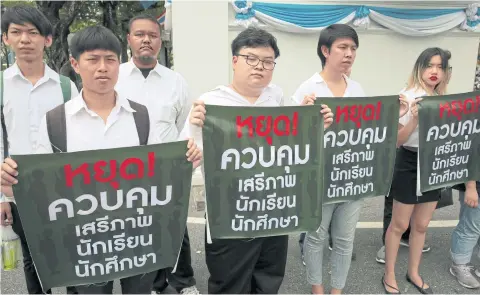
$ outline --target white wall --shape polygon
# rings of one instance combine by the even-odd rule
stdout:
[[[216,0],[206,1],[186,1],[173,1],[172,8],[172,35],[174,62],[174,70],[182,74],[191,88],[191,92],[194,97],[198,97],[201,94],[210,90],[220,84],[227,84],[229,81],[229,67],[226,63],[229,57],[228,46],[228,10],[229,2]]]
[[[388,30],[373,28],[366,31],[358,29],[360,45],[352,72],[352,78],[360,82],[369,95],[382,95],[398,93],[407,80],[416,58],[422,50],[430,46],[437,46],[450,50],[452,54],[453,75],[449,87],[449,92],[454,93],[471,91],[473,86],[480,33],[469,33],[456,31],[431,37],[414,38],[404,36]],[[196,96],[220,84],[228,84],[232,76],[230,43],[242,28],[233,26],[234,13],[229,1],[198,1],[176,0],[172,6],[173,46],[175,69],[183,74],[192,89],[192,93]],[[319,34],[293,34],[269,30],[276,36],[281,53],[272,81],[282,87],[286,95],[291,95],[299,84],[321,68],[321,63],[315,52]],[[427,2],[423,5],[436,5]]]
[[[427,38],[409,38],[387,30],[373,28],[366,31],[358,30],[360,45],[352,73],[352,78],[360,82],[369,96],[397,94],[408,78],[416,58],[422,50],[430,46],[436,46],[448,49],[452,52],[453,75],[449,87],[449,93],[469,92],[473,87],[480,34],[455,32]],[[218,85],[228,84],[232,79],[230,43],[242,29],[232,25],[234,20],[234,12],[228,0],[174,0],[172,4],[172,33],[174,61],[174,69],[182,74],[188,82],[193,96],[197,97]],[[273,82],[281,86],[287,96],[291,95],[299,84],[321,69],[321,63],[316,54],[318,34],[304,35],[270,31],[276,36],[281,53],[274,75]],[[413,3],[430,7],[451,7],[466,6],[467,1],[428,0],[429,1],[404,0],[404,5],[395,4],[399,7],[412,7]],[[203,185],[203,179],[197,170],[193,179],[193,185]],[[383,0],[370,0],[365,2],[348,1],[352,4],[378,4]],[[265,0],[279,2],[280,0]],[[308,2],[320,2],[314,0]]]

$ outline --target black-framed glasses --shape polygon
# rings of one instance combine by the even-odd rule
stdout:
[[[262,60],[255,56],[253,56],[237,54],[237,56],[241,56],[245,58],[247,64],[253,67],[256,67],[261,61],[262,63],[262,65],[265,70],[272,70],[275,68],[276,62],[269,60]]]

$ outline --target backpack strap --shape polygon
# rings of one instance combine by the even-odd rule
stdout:
[[[53,109],[46,113],[46,120],[48,133],[53,152],[56,153],[67,152],[66,124],[65,111],[65,104],[61,104]]]
[[[65,104],[62,104],[46,113],[46,118],[47,128],[50,142],[54,153],[65,152],[67,151],[66,125],[65,110]],[[71,99],[71,82],[69,77],[59,74],[60,82],[61,89],[64,102],[65,103]]]
[[[2,109],[3,107],[3,91],[4,93],[3,89],[4,85],[3,76],[3,71],[0,71],[0,101]]]
[[[3,109],[4,105],[3,102],[4,86],[3,71],[0,71],[0,100],[1,124],[2,130],[3,150],[3,157],[5,160],[8,156],[8,147],[9,149],[8,143],[8,139],[5,121],[4,113]]]
[[[60,83],[62,91],[63,98],[65,103],[70,100],[71,96],[71,83],[70,78],[62,75],[59,75],[60,79]]]
[[[150,131],[150,124],[149,115],[147,107],[143,105],[130,100],[128,100],[132,109],[136,111],[133,114],[137,130],[138,135],[139,137],[140,145],[147,145]]]

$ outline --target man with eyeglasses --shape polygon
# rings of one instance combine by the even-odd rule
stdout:
[[[210,275],[208,282],[208,294],[224,294],[277,293],[283,280],[286,262],[288,243],[288,235],[251,239],[215,239],[211,242],[206,230],[205,237],[205,248],[206,262]],[[283,92],[279,87],[270,84],[275,66],[275,60],[280,54],[274,37],[266,31],[254,28],[248,28],[237,36],[231,45],[233,58],[232,59],[234,74],[232,83],[228,86],[219,86],[214,90],[204,94],[194,104],[190,117],[190,122],[185,123],[184,132],[192,131],[196,140],[202,140],[201,129],[205,115],[205,104],[212,104],[234,106],[278,106],[283,105]],[[197,143],[199,147],[203,146],[201,141]]]
[[[284,105],[284,99],[282,90],[271,83],[276,58],[280,55],[275,38],[269,33],[261,29],[250,27],[239,34],[233,41],[231,45],[232,55],[232,64],[234,72],[232,84],[225,86],[219,86],[215,89],[202,95],[195,103],[190,113],[190,120],[186,123],[183,132],[184,136],[193,136],[198,146],[202,147],[202,128],[206,115],[205,104],[233,106],[275,107]],[[211,239],[206,229],[205,238],[206,262],[210,275],[208,282],[208,294],[215,294],[274,294],[278,292],[284,278],[288,245],[288,235],[265,237],[250,239]],[[325,119],[325,128],[331,124],[333,115],[326,106],[321,112]],[[214,196],[218,198],[227,198],[231,196]]]

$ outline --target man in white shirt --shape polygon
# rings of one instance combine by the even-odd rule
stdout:
[[[248,239],[217,239],[211,240],[206,229],[205,240],[206,263],[210,274],[208,282],[208,294],[254,294],[277,294],[282,283],[285,271],[288,243],[288,235]],[[205,119],[205,104],[232,106],[284,106],[283,91],[271,83],[276,58],[280,55],[275,38],[269,33],[261,29],[250,27],[239,34],[232,42],[231,47],[233,57],[232,61],[234,72],[232,84],[228,86],[219,86],[213,90],[202,95],[194,104],[190,117],[190,122],[184,128],[184,134],[193,134],[196,142],[201,146],[202,134],[201,128]],[[321,111],[324,115],[325,121],[325,127],[329,126],[334,118],[329,108],[325,108]],[[229,196],[216,196],[220,198]]]
[[[332,265],[331,281],[332,287],[332,294],[340,294],[345,284],[350,266],[353,249],[353,241],[355,229],[363,202],[363,198],[361,200],[336,204],[323,205],[322,212],[322,221],[318,231],[308,232],[306,236],[304,248],[307,280],[312,287],[312,294],[324,294],[322,275],[323,271],[323,250],[328,234],[328,229],[332,223],[333,230],[332,234],[333,248],[331,255]],[[317,53],[322,63],[323,71],[314,73],[311,77],[300,85],[293,95],[293,100],[298,104],[313,104],[312,94],[316,97],[363,97],[365,94],[360,84],[352,80],[345,74],[353,65],[356,55],[356,51],[359,45],[358,37],[355,31],[347,25],[335,24],[324,29],[320,35],[317,48]]]
[[[1,90],[1,104],[2,138],[0,142],[2,162],[5,156],[11,153],[31,154],[39,144],[39,128],[42,117],[50,110],[77,95],[78,91],[74,83],[68,78],[60,75],[47,66],[43,60],[44,49],[52,45],[52,26],[46,17],[36,8],[29,6],[15,6],[7,9],[2,17],[1,25],[3,41],[16,54],[16,62],[2,73],[0,77],[2,85]],[[22,248],[25,278],[27,290],[30,294],[42,294],[43,292],[35,270],[14,199],[2,195],[0,223],[4,226],[11,225],[15,233],[19,236]],[[68,288],[69,293],[73,289]]]
[[[341,294],[346,282],[351,262],[355,230],[363,203],[363,199],[335,204],[322,205],[322,220],[318,231],[308,232],[305,239],[305,260],[308,284],[312,285],[312,294],[324,294],[323,279],[323,250],[328,235],[328,229],[332,225],[332,240],[333,244],[331,255],[332,267],[331,276],[332,294]],[[347,74],[352,68],[356,55],[356,51],[359,46],[358,36],[354,29],[344,24],[335,24],[327,27],[321,32],[318,43],[317,52],[322,64],[323,71],[314,73],[312,77],[301,84],[294,94],[292,99],[298,104],[314,104],[315,97],[364,97],[365,93],[359,83],[350,79]],[[404,115],[408,109],[405,99],[400,98],[401,105],[400,117]]]
[[[301,253],[301,257],[303,265],[306,265],[304,258],[304,242],[306,234],[307,233],[301,233],[299,237],[299,245]],[[333,244],[331,234],[331,223],[330,226],[328,230],[329,236],[329,249],[332,250],[333,248]],[[350,77],[352,68],[351,67],[346,70],[345,75],[348,77]],[[356,254],[355,256],[355,252],[353,252],[352,255],[352,261],[355,260]],[[296,99],[294,98],[293,100],[295,101]]]
[[[147,107],[151,116],[152,127],[156,130],[162,142],[169,142],[177,140],[187,118],[192,102],[185,79],[179,74],[159,64],[157,60],[161,46],[161,27],[154,17],[147,15],[140,15],[131,19],[129,23],[129,31],[127,39],[132,52],[132,59],[120,65],[119,79],[116,86],[117,92]],[[191,263],[191,253],[188,232],[186,228],[180,255],[175,273],[170,269],[159,270],[153,286],[153,291],[160,294],[170,285],[182,294],[198,294],[194,273]]]
[[[51,138],[59,138],[49,133],[46,116],[43,117],[39,132],[39,139],[34,153],[70,152],[136,146],[142,145],[140,128],[146,127],[137,125],[134,113],[141,111],[149,116],[145,106],[131,101],[115,92],[114,87],[118,79],[121,45],[119,41],[111,31],[101,26],[92,26],[76,33],[71,42],[72,66],[82,79],[83,88],[80,94],[70,101],[47,113],[49,115],[60,112],[64,112],[64,121],[66,133],[62,141],[66,141],[66,150],[61,150],[53,144]],[[122,294],[149,294],[157,271],[121,279]],[[2,191],[11,193],[11,185],[18,182],[10,176],[16,175],[16,164],[9,157],[1,167],[7,173],[2,173]],[[111,294],[113,289],[113,280],[106,283],[75,286],[79,294]],[[194,162],[194,168],[199,165],[201,158],[201,153],[191,139],[188,144],[187,156],[188,160]],[[150,128],[147,144],[153,144],[162,143],[155,128]]]

